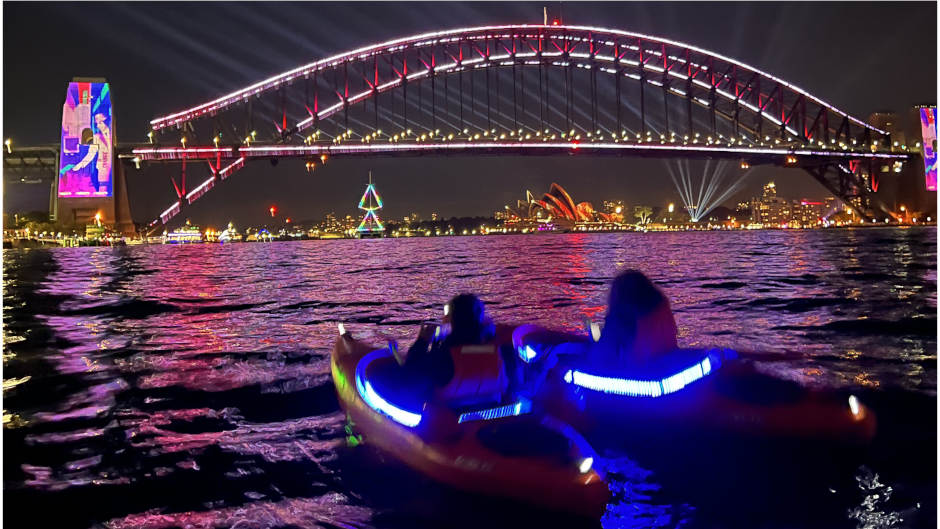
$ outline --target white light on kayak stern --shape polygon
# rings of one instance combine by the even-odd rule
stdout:
[[[586,457],[579,462],[578,467],[580,473],[584,474],[590,471],[592,467],[594,462],[593,457]]]
[[[590,322],[590,331],[592,339],[595,343],[599,341],[601,335],[601,331],[599,323],[595,322]]]
[[[858,400],[856,396],[850,395],[848,399],[849,408],[854,416],[858,416],[860,412],[860,405]]]

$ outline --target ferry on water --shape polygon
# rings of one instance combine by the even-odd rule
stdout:
[[[185,225],[173,231],[167,232],[164,233],[163,240],[164,244],[175,244],[196,243],[200,243],[204,241],[204,236],[198,226],[191,225],[189,220],[187,220]]]

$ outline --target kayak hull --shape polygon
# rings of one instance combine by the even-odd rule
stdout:
[[[371,445],[393,456],[414,470],[434,480],[464,491],[519,500],[538,506],[596,519],[604,512],[609,496],[607,485],[599,471],[593,468],[584,471],[575,464],[562,464],[552,458],[542,457],[509,456],[493,450],[481,442],[481,430],[517,425],[526,420],[570,441],[572,461],[595,457],[593,451],[571,427],[551,417],[530,414],[526,416],[511,416],[490,421],[471,421],[458,424],[455,415],[445,409],[424,408],[420,423],[412,427],[397,422],[374,408],[365,399],[356,378],[359,361],[377,349],[355,340],[347,334],[337,339],[331,359],[331,368],[340,404],[365,444]]]
[[[577,356],[561,358],[558,365],[549,373],[536,399],[547,411],[585,432],[601,429],[609,431],[612,426],[631,424],[631,436],[657,432],[696,432],[739,437],[865,445],[874,439],[877,423],[874,412],[855,398],[835,392],[814,390],[760,373],[751,362],[732,358],[719,359],[714,351],[701,351],[701,355],[712,360],[705,371],[679,390],[666,394],[660,384],[653,396],[616,394],[595,386],[591,388],[577,385],[570,375],[577,370],[590,371]],[[564,343],[586,343],[586,337],[548,331],[528,334],[543,349]],[[693,357],[695,353],[686,349],[682,354]]]

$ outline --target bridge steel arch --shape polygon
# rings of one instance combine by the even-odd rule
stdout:
[[[907,153],[893,152],[890,135],[788,82],[740,61],[677,41],[625,31],[582,26],[510,25],[455,29],[424,34],[360,48],[296,68],[208,102],[151,120],[156,145],[135,148],[131,156],[135,162],[182,162],[182,183],[173,182],[179,200],[150,225],[157,228],[250,160],[302,157],[310,169],[332,155],[513,154],[562,154],[583,153],[667,157],[683,156],[740,159],[750,165],[762,163],[802,168],[861,215],[871,219],[870,192],[877,190],[877,175],[889,164],[907,161]],[[210,177],[191,191],[185,187],[185,163],[208,161]]]

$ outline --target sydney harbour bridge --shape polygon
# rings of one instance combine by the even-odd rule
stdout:
[[[910,153],[896,151],[888,134],[785,80],[734,59],[681,42],[621,30],[554,24],[462,28],[417,35],[364,47],[295,68],[217,98],[152,120],[147,143],[116,145],[120,180],[126,168],[157,163],[177,163],[180,172],[170,180],[177,199],[147,226],[154,232],[251,161],[303,158],[309,171],[335,156],[519,155],[624,156],[736,160],[743,167],[767,164],[803,170],[866,220],[878,213],[871,196],[885,167],[909,161]],[[5,153],[5,168],[18,162],[15,153]]]

